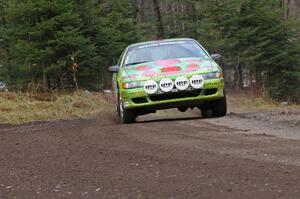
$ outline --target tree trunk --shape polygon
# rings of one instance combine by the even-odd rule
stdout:
[[[240,68],[240,58],[238,55],[237,62],[237,63],[235,67],[235,89],[238,90],[240,89],[241,80],[241,76],[239,68]]]
[[[140,13],[141,21],[145,21],[145,9],[146,11],[145,6],[145,1],[143,0],[141,0],[140,11]]]
[[[110,7],[111,3],[110,5],[110,0],[104,0],[103,5],[103,11],[104,15],[107,15],[110,11],[111,8]]]
[[[77,76],[76,75],[76,71],[73,71],[73,79],[75,86],[75,91],[78,91],[79,90],[78,85]]]
[[[9,49],[8,48],[4,50],[5,54],[5,57],[7,65],[6,83],[7,83],[9,87],[12,86],[11,76],[12,74],[12,70],[11,57]]]
[[[78,64],[76,62],[74,53],[72,53],[72,56],[71,54],[70,58],[72,62],[72,67],[71,65],[72,69],[73,81],[75,85],[75,90],[77,91],[79,90],[78,85],[77,76]]]
[[[291,4],[291,0],[281,0],[279,1],[279,5],[283,10],[284,8],[284,16],[287,20],[290,16],[290,11],[291,7],[290,9]]]
[[[45,68],[45,64],[43,62],[42,64],[42,74],[43,78],[42,76],[43,80],[43,91],[46,92],[47,92],[47,80]]]
[[[165,34],[162,18],[161,13],[160,6],[158,0],[153,0],[154,10],[156,18],[157,24],[157,39],[163,39]]]
[[[140,10],[138,0],[133,0],[131,1],[133,6],[134,11],[133,13],[134,17],[134,21],[135,25],[138,24],[138,23],[140,19]]]
[[[287,3],[286,7],[287,5],[286,15],[286,19],[289,19],[290,13],[290,2],[291,4],[290,0],[287,0],[286,4]]]

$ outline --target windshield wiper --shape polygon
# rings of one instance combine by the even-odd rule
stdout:
[[[135,62],[127,64],[124,66],[129,66],[133,65],[142,64],[150,61],[142,61],[140,62]]]

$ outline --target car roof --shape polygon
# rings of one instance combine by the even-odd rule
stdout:
[[[132,47],[144,45],[155,44],[157,43],[168,42],[184,41],[195,41],[194,39],[188,38],[176,38],[174,39],[155,40],[151,41],[137,43],[130,45],[129,48]]]

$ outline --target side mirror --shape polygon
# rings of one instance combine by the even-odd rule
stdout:
[[[218,54],[211,54],[211,58],[216,61],[219,61],[222,57],[222,55]]]
[[[117,65],[113,66],[112,66],[108,68],[109,71],[113,73],[117,73],[119,70],[119,66]]]

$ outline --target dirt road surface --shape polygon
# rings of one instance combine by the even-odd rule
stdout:
[[[188,198],[214,198],[218,199],[229,198],[259,198],[270,199],[279,198],[296,199],[300,198],[300,112],[275,112],[242,114],[230,113],[227,117],[215,119],[202,119],[197,110],[182,114],[172,110],[139,118],[138,123],[130,125],[120,125],[113,113],[102,114],[93,119],[87,120],[49,122],[18,126],[0,126],[0,199],[17,198],[23,199],[32,198],[68,198],[72,199],[83,198]]]

